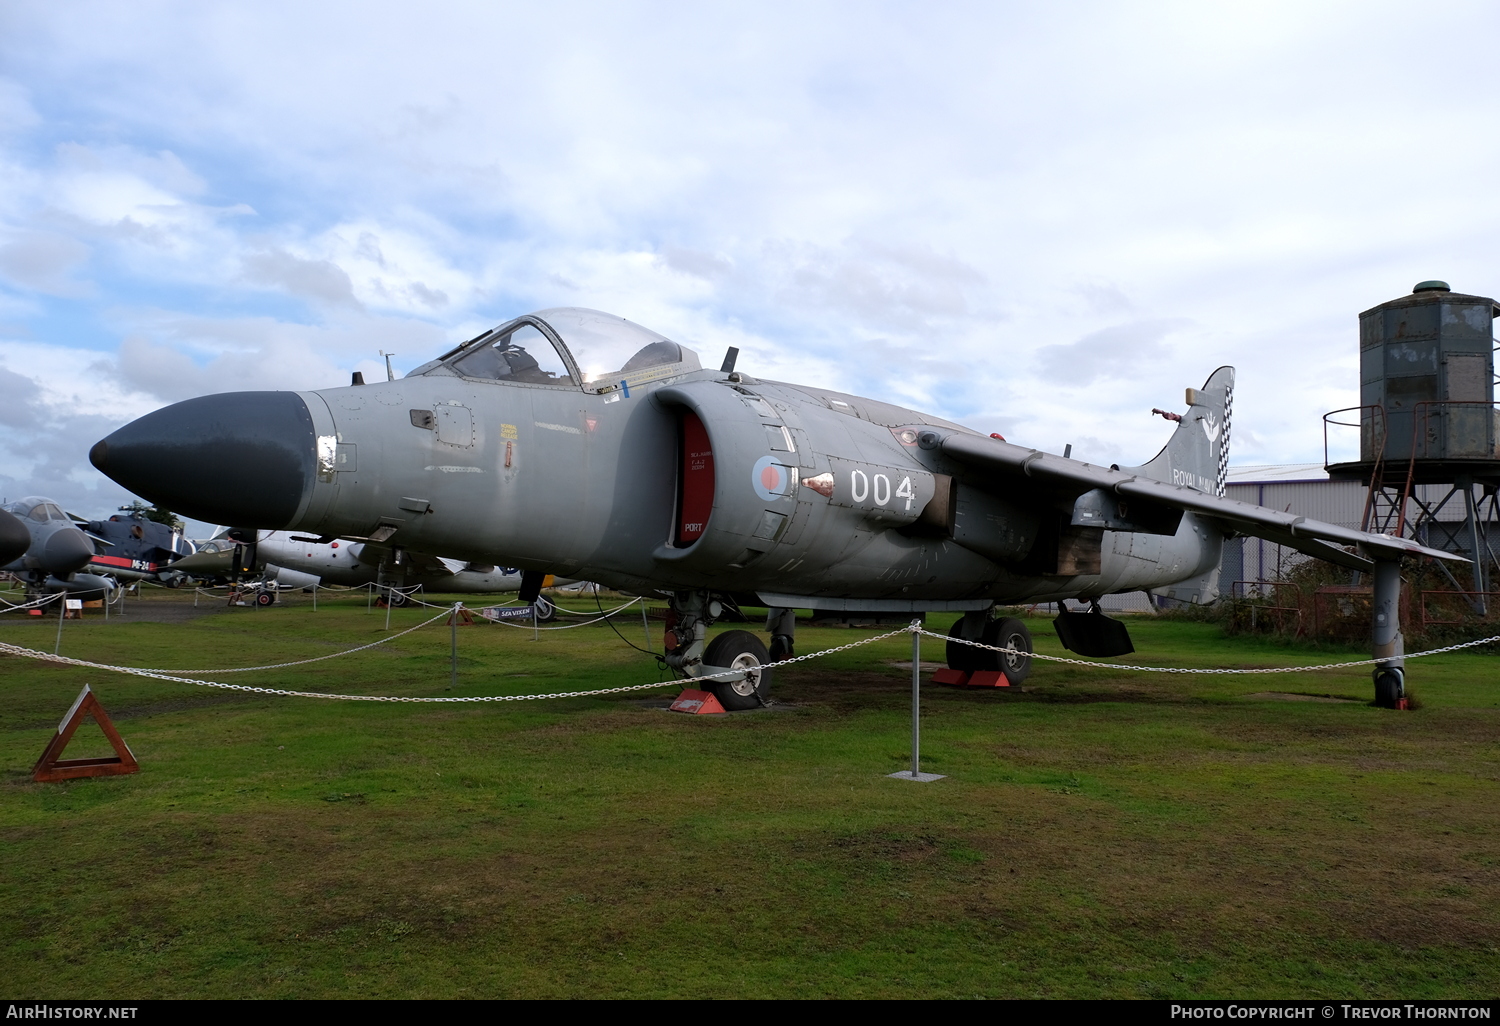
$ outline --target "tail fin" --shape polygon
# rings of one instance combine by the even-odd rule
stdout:
[[[1166,446],[1152,461],[1132,469],[1142,476],[1191,487],[1223,497],[1226,485],[1235,372],[1233,367],[1225,366],[1213,371],[1201,389],[1187,389],[1188,408]]]

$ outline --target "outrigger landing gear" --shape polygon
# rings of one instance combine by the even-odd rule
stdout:
[[[1375,704],[1380,707],[1405,710],[1408,706],[1404,684],[1404,641],[1399,619],[1400,580],[1399,563],[1392,560],[1376,560],[1374,570],[1373,635],[1373,657],[1378,660],[1374,672]]]
[[[705,644],[707,628],[724,613],[724,604],[707,591],[674,592],[664,638],[665,658],[669,666],[689,677],[731,670],[717,680],[702,683],[701,688],[711,692],[726,711],[748,710],[763,706],[770,690],[771,671],[763,667],[772,660],[764,644],[751,632],[740,630],[728,631]]]

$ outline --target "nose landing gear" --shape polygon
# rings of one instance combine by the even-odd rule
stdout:
[[[728,631],[706,643],[707,627],[724,612],[723,604],[706,590],[674,593],[671,603],[671,615],[664,640],[667,664],[689,678],[724,671],[719,679],[695,685],[713,693],[726,711],[748,710],[764,706],[769,693],[772,671],[763,667],[772,660],[764,644],[751,632],[740,630]]]

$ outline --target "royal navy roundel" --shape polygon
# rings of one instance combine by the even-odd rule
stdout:
[[[761,458],[755,463],[751,474],[752,484],[758,496],[767,501],[779,498],[787,494],[791,487],[793,475],[790,469],[779,463],[776,457],[768,455]]]

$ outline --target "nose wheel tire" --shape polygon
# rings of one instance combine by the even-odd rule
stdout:
[[[260,591],[256,593],[255,602],[258,607],[268,607],[275,603],[276,597],[274,593],[269,591]]]
[[[765,646],[755,634],[742,630],[732,630],[719,635],[708,643],[704,656],[704,662],[710,665],[748,671],[743,679],[723,682],[707,682],[707,687],[715,696],[726,711],[750,710],[762,706],[770,691],[772,670],[762,668],[771,660]]]

